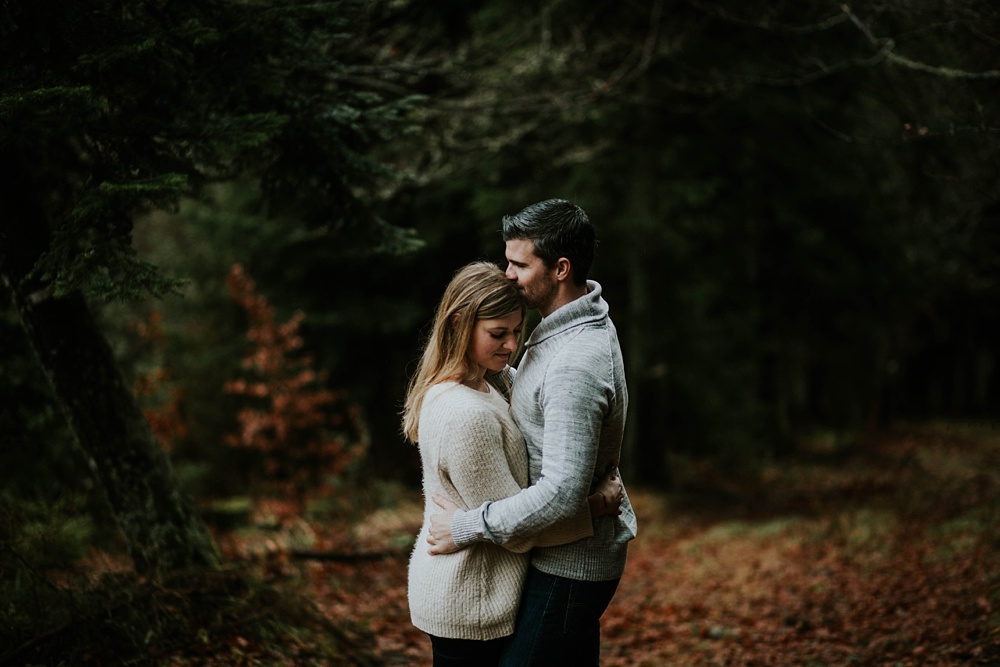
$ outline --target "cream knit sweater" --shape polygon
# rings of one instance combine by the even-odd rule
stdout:
[[[528,462],[524,439],[511,418],[506,401],[491,387],[487,394],[450,381],[433,386],[423,398],[418,430],[425,502],[424,521],[411,556],[408,577],[408,597],[412,623],[420,630],[439,637],[488,640],[512,634],[523,581],[528,564],[527,550],[536,545],[562,544],[593,535],[593,526],[587,509],[570,520],[534,537],[512,541],[504,547],[483,541],[453,554],[430,556],[426,550],[430,515],[442,511],[431,499],[435,493],[445,494],[466,510],[515,494],[528,484]]]

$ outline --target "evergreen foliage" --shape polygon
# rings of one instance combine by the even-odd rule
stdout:
[[[137,255],[132,243],[133,219],[154,210],[175,208],[183,197],[204,197],[209,185],[246,175],[259,184],[257,210],[269,219],[296,219],[325,242],[401,253],[413,245],[409,232],[386,224],[363,201],[381,183],[394,177],[391,169],[370,155],[373,148],[406,126],[406,113],[418,100],[403,88],[379,86],[378,73],[355,77],[373,58],[364,36],[370,5],[362,2],[219,2],[82,2],[66,8],[46,1],[3,4],[0,51],[7,65],[0,77],[0,185],[7,211],[0,258],[4,286],[59,402],[107,497],[139,570],[152,571],[214,560],[207,537],[177,492],[169,463],[158,450],[79,294],[115,300],[177,292],[182,282],[166,276]]]
[[[4,170],[23,170],[31,191],[25,195],[44,211],[43,221],[22,218],[24,211],[7,212],[17,224],[51,225],[51,242],[33,267],[32,278],[61,295],[77,289],[108,299],[174,292],[181,284],[137,258],[131,244],[131,221],[142,212],[175,206],[182,196],[201,195],[207,184],[250,173],[261,180],[270,215],[293,215],[317,228],[394,249],[407,247],[407,233],[384,223],[360,203],[360,193],[392,175],[390,168],[370,155],[370,149],[404,127],[414,96],[374,91],[351,80],[351,68],[367,57],[357,44],[366,16],[366,3],[349,0],[333,2],[112,2],[97,0],[63,5],[46,1],[5,3],[0,51],[6,65],[0,77],[0,135]]]

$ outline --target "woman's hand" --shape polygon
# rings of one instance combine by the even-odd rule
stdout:
[[[621,505],[624,499],[624,490],[616,466],[611,465],[601,478],[598,483],[593,494],[587,497],[592,518],[612,515],[617,516],[621,514]]]

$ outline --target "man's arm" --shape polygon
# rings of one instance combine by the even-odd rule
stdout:
[[[618,475],[616,466],[610,466],[600,480],[597,489],[587,497],[588,510],[586,515],[581,515],[576,518],[589,522],[601,516],[619,516],[624,498],[624,488]],[[451,533],[451,523],[454,513],[461,508],[449,498],[435,493],[432,497],[433,502],[442,508],[443,512],[431,515],[427,542],[433,546],[427,553],[434,555],[452,553],[461,549],[453,541]],[[537,542],[530,538],[515,539],[503,546],[515,552],[524,552],[535,546],[554,546],[567,543],[580,538],[574,537],[571,531],[559,531],[555,533],[544,533],[538,536]],[[584,537],[589,536],[593,531],[589,531]]]
[[[470,509],[492,500],[516,494],[522,488],[514,476],[505,452],[503,428],[495,415],[483,409],[479,402],[463,399],[461,393],[452,393],[457,387],[426,403],[421,414],[421,427],[427,442],[422,444],[421,456],[431,456],[439,474],[441,487],[459,506]]]
[[[562,363],[561,359],[553,360],[549,367],[541,400],[544,422],[541,475],[534,485],[509,498],[485,503],[469,511],[456,510],[450,523],[450,537],[439,531],[434,539],[453,542],[455,546],[461,548],[477,541],[489,541],[503,545],[516,538],[536,534],[570,518],[582,510],[593,479],[603,418],[613,397],[613,386],[607,378],[595,373],[585,354],[575,358],[575,363]]]

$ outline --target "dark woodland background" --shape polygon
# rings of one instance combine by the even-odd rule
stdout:
[[[215,572],[223,560],[207,529],[268,497],[322,513],[345,495],[419,489],[419,460],[400,437],[398,416],[407,380],[441,291],[455,269],[474,258],[504,262],[499,219],[543,198],[562,197],[582,205],[597,226],[600,242],[592,277],[602,283],[622,340],[631,400],[622,466],[625,482],[670,495],[694,490],[708,478],[749,480],[810,450],[848,457],[894,425],[940,423],[1000,429],[1000,6],[991,0],[897,0],[881,3],[667,0],[647,2],[374,1],[82,0],[69,4],[14,0],[0,5],[0,269],[0,491],[4,506],[2,584],[10,597],[47,587],[40,573],[98,548],[126,553],[136,572],[156,578],[192,568]],[[12,648],[32,642],[30,612],[8,610]]]

